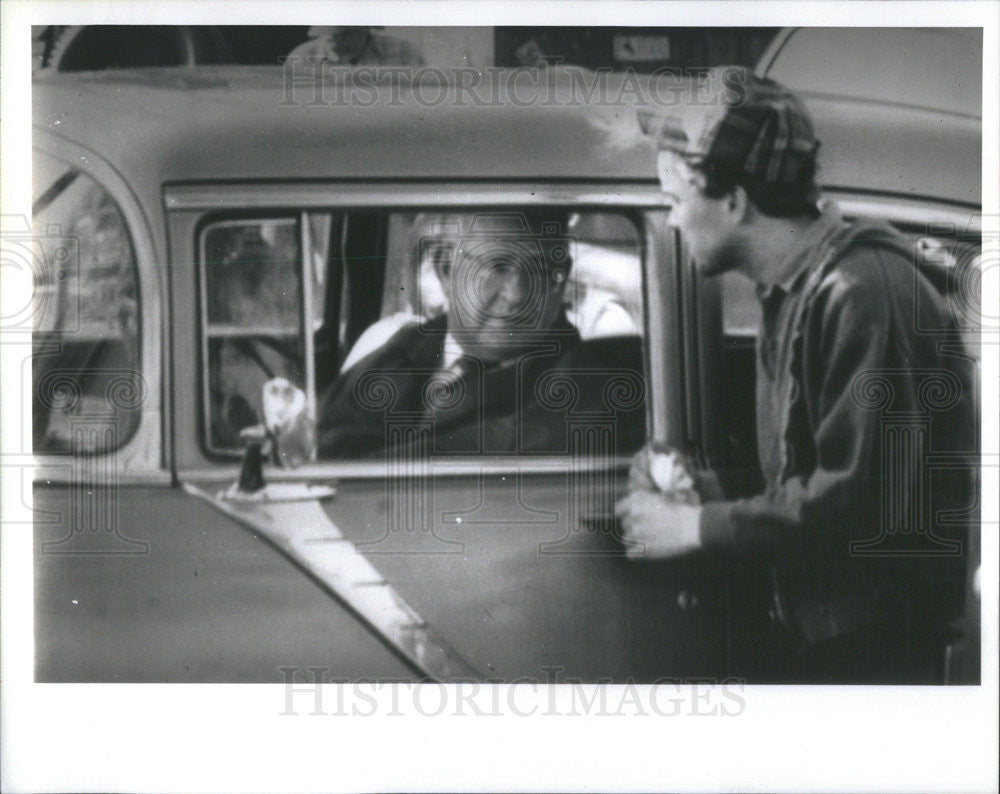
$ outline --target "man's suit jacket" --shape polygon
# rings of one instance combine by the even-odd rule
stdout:
[[[563,318],[550,331],[537,335],[516,358],[493,366],[473,359],[460,377],[442,370],[446,319],[441,317],[400,329],[385,345],[361,359],[335,382],[321,401],[319,443],[320,457],[344,459],[378,456],[387,449],[419,448],[431,454],[571,454],[602,455],[625,454],[639,448],[645,437],[645,392],[640,339],[619,337],[582,342],[576,329]]]

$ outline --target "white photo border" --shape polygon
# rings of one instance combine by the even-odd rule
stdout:
[[[998,747],[998,506],[995,474],[1000,463],[997,340],[983,355],[983,453],[994,465],[983,478],[982,602],[983,656],[981,687],[749,687],[728,705],[739,714],[703,716],[690,713],[699,693],[686,691],[684,714],[566,716],[576,695],[567,688],[497,687],[501,716],[456,715],[457,691],[437,688],[415,696],[413,687],[376,688],[349,701],[374,713],[367,717],[337,714],[335,686],[324,687],[324,716],[299,703],[297,716],[284,715],[286,692],[282,685],[82,685],[33,683],[32,535],[15,522],[31,518],[14,477],[2,478],[2,759],[4,791],[205,791],[500,790],[995,791]],[[2,197],[4,215],[30,215],[30,25],[59,23],[232,23],[235,14],[255,24],[306,24],[333,17],[354,24],[542,25],[649,26],[982,26],[984,35],[983,173],[985,219],[999,220],[998,2],[574,2],[354,2],[168,2],[4,0],[2,12]],[[0,367],[0,437],[7,455],[20,431],[16,399],[29,400],[31,386],[8,367]],[[984,316],[999,316],[997,268],[983,274]],[[611,701],[631,696],[620,686],[606,692]],[[424,716],[435,711],[436,697],[448,698],[441,716]],[[635,698],[649,698],[648,688],[638,687]]]

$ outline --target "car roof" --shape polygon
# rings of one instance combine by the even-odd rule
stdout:
[[[980,121],[938,112],[829,97],[802,91],[801,95],[813,119],[817,138],[820,142],[818,180],[823,187],[877,194],[885,193],[917,199],[931,199],[977,207],[981,205],[982,132]]]
[[[435,80],[433,72],[415,89],[399,79],[372,79],[372,71],[325,78],[317,102],[314,86],[307,80],[290,91],[282,67],[199,67],[51,74],[34,84],[35,125],[86,144],[128,172],[152,171],[160,181],[233,179],[516,178],[653,179],[655,172],[652,151],[640,138],[616,146],[610,126],[631,121],[627,104],[596,109],[584,102],[542,106],[545,95],[526,78],[495,102],[484,87],[481,93],[491,104],[477,106],[471,94],[448,81]],[[569,90],[569,76],[561,84]]]
[[[398,74],[375,75],[372,70],[325,72],[320,91],[308,76],[292,88],[283,67],[203,66],[54,74],[36,77],[33,95],[34,127],[78,143],[112,163],[147,205],[160,201],[165,183],[326,180],[655,181],[655,153],[638,132],[635,106],[652,98],[681,105],[692,78],[662,78],[556,69],[550,74],[528,70],[493,70],[472,94],[436,70],[426,70],[419,86],[408,85]],[[975,206],[981,204],[980,120],[938,110],[804,91],[822,142],[819,181],[826,187],[941,200]],[[586,95],[596,85],[603,86],[598,94]]]
[[[938,199],[976,207],[981,205],[982,87],[982,30],[957,28],[789,28],[782,31],[761,58],[756,71],[785,85],[801,96],[811,113],[821,145],[819,157],[819,182],[828,187]]]
[[[818,95],[912,107],[982,119],[983,30],[967,28],[786,28],[778,35],[760,60],[758,71],[794,89]]]

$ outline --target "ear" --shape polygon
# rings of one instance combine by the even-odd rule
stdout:
[[[558,269],[551,271],[548,275],[549,290],[551,294],[558,296],[565,292],[568,280],[568,274],[566,270]]]
[[[433,265],[434,271],[439,281],[444,288],[450,285],[451,265],[451,256],[442,256],[437,253],[433,254]]]
[[[745,190],[742,186],[736,185],[727,198],[727,209],[735,221],[736,225],[751,220],[751,216],[753,212],[753,207]]]

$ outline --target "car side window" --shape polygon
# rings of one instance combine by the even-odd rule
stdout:
[[[370,260],[386,262],[380,314],[347,346],[337,377],[319,403],[320,457],[346,458],[379,455],[401,443],[404,421],[413,444],[426,432],[429,451],[444,454],[565,454],[571,452],[570,426],[578,414],[604,415],[614,438],[606,452],[632,451],[645,436],[640,235],[636,222],[624,213],[507,208],[498,210],[388,212],[384,218],[385,248],[371,251]],[[367,296],[354,290],[351,303],[368,304]],[[464,369],[450,386],[450,370]]]
[[[141,372],[140,349],[139,282],[134,247],[123,214],[110,193],[93,178],[36,151],[33,232],[24,250],[34,267],[33,358],[33,446],[35,453],[102,453],[123,445],[137,429],[146,389]]]
[[[307,285],[314,333],[322,322],[327,251],[331,232],[329,215],[299,216],[211,220],[202,226],[199,236],[201,295],[204,442],[210,451],[222,454],[240,449],[240,430],[262,421],[261,390],[265,381],[282,376],[303,390],[308,386],[305,362],[303,286]],[[307,246],[305,263],[303,245]]]
[[[383,453],[391,417],[401,412],[425,419],[433,410],[435,376],[457,359],[474,359],[485,390],[476,397],[482,404],[462,418],[437,416],[440,430],[448,421],[456,433],[436,436],[440,449],[456,453],[568,452],[566,417],[596,401],[610,400],[607,419],[621,430],[627,413],[628,432],[613,444],[617,450],[635,449],[645,436],[642,338],[641,237],[636,221],[622,212],[558,212],[558,223],[538,222],[539,209],[502,211],[372,210],[294,213],[264,217],[208,217],[197,232],[200,264],[203,443],[212,454],[232,454],[241,450],[240,430],[262,420],[261,388],[267,380],[281,376],[306,392],[319,429],[320,457],[366,457]],[[399,392],[386,407],[377,401],[376,379],[386,377]],[[492,333],[500,347],[485,353],[484,340]]]

